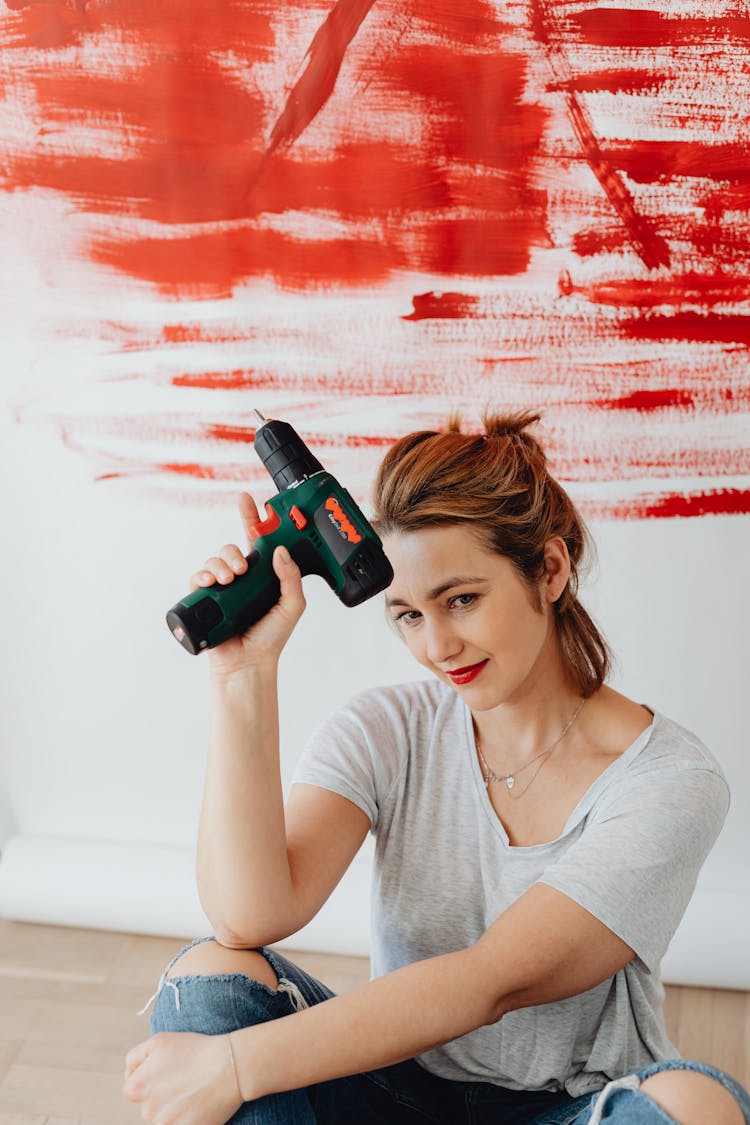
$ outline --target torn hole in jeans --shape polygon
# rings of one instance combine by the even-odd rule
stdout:
[[[286,978],[279,978],[277,992],[288,994],[295,1011],[302,1011],[310,1006],[296,984]],[[171,964],[165,970],[158,983],[157,988],[137,1015],[144,1015],[153,1002],[157,999],[162,989],[165,985],[173,990],[176,1010],[180,1012],[180,997],[179,988],[176,982],[167,976]]]

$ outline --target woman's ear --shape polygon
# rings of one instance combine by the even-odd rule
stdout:
[[[570,558],[565,541],[559,536],[546,541],[544,553],[545,575],[543,582],[543,594],[547,603],[551,604],[557,601],[567,586],[571,570]]]

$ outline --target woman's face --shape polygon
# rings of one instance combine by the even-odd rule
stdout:
[[[472,710],[481,711],[519,700],[541,683],[554,666],[559,671],[560,658],[551,606],[567,583],[569,563],[565,547],[561,540],[550,540],[545,553],[547,572],[539,584],[538,602],[509,559],[489,550],[476,533],[463,526],[452,525],[385,536],[384,547],[395,574],[386,596],[387,609],[416,660],[458,691]]]

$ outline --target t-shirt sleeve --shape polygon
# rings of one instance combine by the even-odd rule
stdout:
[[[406,766],[408,739],[407,734],[408,706],[396,693],[377,690],[358,696],[322,724],[305,746],[292,778],[293,783],[306,783],[330,790],[350,800],[366,813],[374,831],[384,801]]]
[[[645,771],[622,781],[613,795],[593,810],[578,840],[539,879],[579,903],[626,942],[651,972],[658,967],[692,896],[700,868],[718,836],[729,808],[729,791],[723,776],[712,768],[681,764]]]

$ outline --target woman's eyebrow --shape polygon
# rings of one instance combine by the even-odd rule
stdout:
[[[435,600],[447,591],[455,587],[467,584],[474,585],[487,582],[487,578],[475,576],[454,576],[427,592],[427,600]],[[397,597],[391,598],[386,597],[386,605],[388,608],[398,606],[407,606],[411,603],[403,599]]]

